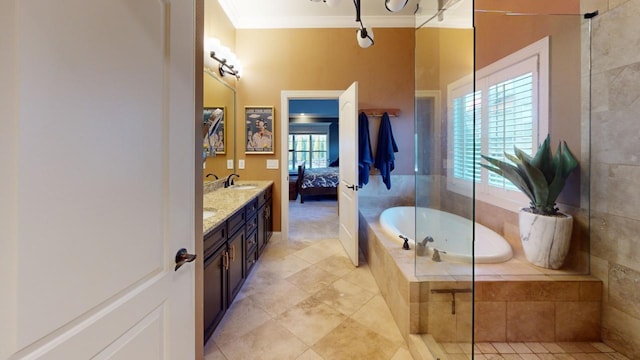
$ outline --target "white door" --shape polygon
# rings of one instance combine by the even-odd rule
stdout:
[[[194,0],[91,0],[6,0],[0,4],[0,162],[0,289],[0,359],[193,359],[195,355],[194,263],[174,271],[175,255],[179,247],[194,251],[195,109],[195,39]]]
[[[340,224],[339,235],[340,240],[345,250],[355,266],[358,266],[358,196],[357,192],[358,186],[358,96],[358,85],[355,81],[339,98],[339,132],[340,136],[339,149],[340,164],[339,169],[340,184],[338,189],[339,211],[339,220]]]

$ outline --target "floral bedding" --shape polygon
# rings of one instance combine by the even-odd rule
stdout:
[[[304,169],[304,176],[300,187],[304,189],[309,188],[337,188],[339,183],[338,167],[329,167],[325,168],[320,168]]]

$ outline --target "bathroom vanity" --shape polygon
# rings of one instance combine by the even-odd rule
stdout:
[[[239,182],[234,186],[223,188],[206,193],[203,198],[204,284],[204,342],[210,337],[243,285],[245,280],[265,248],[272,233],[271,209],[272,205],[272,181],[253,181],[249,182]]]

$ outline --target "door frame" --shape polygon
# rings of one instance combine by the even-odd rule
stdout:
[[[281,235],[284,240],[288,239],[289,211],[289,175],[288,166],[284,167],[284,163],[288,161],[288,146],[289,124],[289,100],[298,99],[332,99],[337,100],[344,90],[283,90],[281,93],[281,102],[280,121],[279,125],[281,130],[280,157],[282,163],[281,168],[281,197],[280,201],[281,205]]]

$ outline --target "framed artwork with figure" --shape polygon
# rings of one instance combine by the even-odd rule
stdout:
[[[203,124],[204,150],[208,156],[213,156],[226,153],[225,125],[226,111],[225,107],[205,107],[203,113]]]
[[[274,146],[275,142],[274,135],[274,107],[269,107],[247,106],[245,109],[245,154],[274,154]]]

